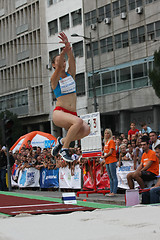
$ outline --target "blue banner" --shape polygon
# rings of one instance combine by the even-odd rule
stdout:
[[[50,148],[54,146],[55,146],[55,140],[45,140],[44,143],[44,148]]]
[[[46,168],[42,168],[40,171],[40,188],[53,188],[51,187],[58,188],[59,186],[59,169],[50,169],[50,170]]]

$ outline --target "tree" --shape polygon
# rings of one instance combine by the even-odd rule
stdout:
[[[9,147],[11,147],[17,140],[20,136],[24,135],[24,134],[22,126],[20,119],[18,119],[16,114],[14,114],[11,112],[7,110],[5,112],[1,112],[0,115],[0,120],[3,120],[4,118],[5,113],[7,118],[12,120],[14,123],[13,127],[12,128],[12,136],[13,140]],[[2,129],[0,132],[0,144],[4,145],[2,134]],[[1,124],[0,128],[5,127],[2,125],[2,121]]]
[[[160,98],[160,48],[159,51],[155,51],[154,56],[154,65],[153,70],[149,72],[149,76],[152,82],[152,85],[155,91],[156,95]]]

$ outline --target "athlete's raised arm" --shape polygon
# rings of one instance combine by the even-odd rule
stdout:
[[[70,44],[67,37],[64,32],[63,32],[59,34],[59,38],[61,39],[60,43],[64,43],[65,45],[65,51],[68,56],[68,62],[69,64],[68,73],[71,74],[74,79],[75,79],[76,71],[76,67],[75,60]]]
[[[52,65],[55,70],[51,77],[51,85],[53,90],[55,89],[58,83],[60,76],[65,64],[65,55],[66,49],[64,48],[60,54],[60,55],[55,56],[52,61]]]

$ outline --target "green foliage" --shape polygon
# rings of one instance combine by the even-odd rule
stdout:
[[[152,85],[155,91],[156,95],[160,98],[160,49],[159,51],[155,51],[154,56],[154,66],[153,70],[149,72],[149,76],[152,82]]]
[[[12,133],[13,143],[11,144],[13,144],[17,141],[20,136],[24,135],[23,129],[21,123],[22,122],[18,119],[16,114],[14,114],[11,112],[7,110],[6,109],[5,113],[8,119],[12,119],[14,123],[12,130],[13,130]],[[4,143],[2,141],[2,132],[1,130],[0,132],[0,144],[4,145]],[[1,112],[0,115],[0,119],[1,121],[4,117],[4,112]],[[2,127],[2,124],[0,127],[0,131]],[[9,147],[11,147],[10,145]]]

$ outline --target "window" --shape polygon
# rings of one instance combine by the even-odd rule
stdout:
[[[150,23],[152,24],[148,24],[147,27],[147,32],[148,38],[149,40],[153,40],[155,38],[154,27],[154,23]]]
[[[76,43],[72,45],[75,58],[76,57],[83,57],[83,41]]]
[[[103,39],[100,41],[100,45],[101,53],[105,53],[107,50],[107,48],[106,43],[107,39]]]
[[[85,14],[85,25],[87,26],[91,25],[90,13],[91,12]]]
[[[115,34],[115,48],[117,49],[122,47],[121,38],[121,34],[117,34],[116,36]]]
[[[93,49],[93,54],[94,56],[98,55],[98,42],[97,41],[92,43]]]
[[[100,74],[94,74],[94,77],[95,87],[99,87],[100,85]]]
[[[157,21],[155,24],[156,37],[160,37],[160,21]]]
[[[113,51],[113,38],[112,37],[108,37],[107,40],[107,52],[109,52]]]
[[[112,37],[107,37],[109,38],[104,39],[103,38],[100,42],[101,53],[109,52],[113,51],[113,44]]]
[[[49,30],[49,34],[50,36],[53,35],[58,32],[58,29],[57,20],[58,19],[54,20],[48,23]]]
[[[54,57],[56,56],[59,55],[59,49],[55,49],[57,50],[54,50],[50,52],[49,53],[49,58],[52,63],[53,56]]]
[[[69,14],[66,15],[60,18],[60,20],[61,30],[65,30],[65,29],[69,28]]]
[[[129,10],[132,10],[136,8],[137,7],[143,6],[142,5],[142,0],[129,0]]]
[[[115,16],[119,15],[120,11],[119,6],[119,1],[115,1],[114,3],[113,1],[113,16]]]
[[[136,65],[132,67],[133,77],[133,79],[143,77],[143,64],[138,64],[140,65]]]
[[[134,29],[130,31],[131,41],[132,45],[133,44],[139,43],[138,42],[137,29]]]
[[[85,14],[85,25],[88,26],[97,22],[96,11],[97,10],[94,10]]]
[[[136,0],[136,7],[138,7],[142,6],[142,0]]]
[[[138,29],[138,35],[139,43],[141,43],[145,42],[145,30],[144,26],[140,27]]]
[[[114,71],[109,71],[111,72],[106,72],[102,74],[102,84],[103,86],[106,85],[115,83],[115,75]]]
[[[135,0],[129,0],[129,10],[131,10],[135,9],[136,5],[135,4]]]
[[[109,4],[105,6],[105,16],[108,18],[112,17],[111,16],[111,5]]]
[[[85,95],[85,80],[84,73],[79,73],[81,74],[77,74],[76,77],[76,88],[77,96],[81,95]]]
[[[72,18],[72,22],[73,26],[75,26],[82,23],[81,10],[82,9],[80,9],[76,11],[71,14]]]
[[[0,110],[5,110],[6,108],[10,109],[13,108],[17,108],[19,106],[23,106],[21,105],[25,106],[28,105],[28,92],[26,91],[21,91],[23,92],[19,92],[9,95],[4,96],[6,97],[1,97],[0,100]]]
[[[104,7],[100,7],[102,8],[98,8],[98,15],[99,19],[104,20]]]
[[[93,24],[97,22],[96,11],[97,10],[93,10],[92,12],[91,10],[91,23],[93,23]]]
[[[128,32],[124,32],[123,34],[122,32],[122,47],[124,48],[129,46],[128,37]]]
[[[122,13],[123,12],[127,12],[126,5],[126,0],[120,0],[120,12]]]
[[[120,70],[120,82],[126,81],[131,79],[130,67],[125,68],[121,69]]]

